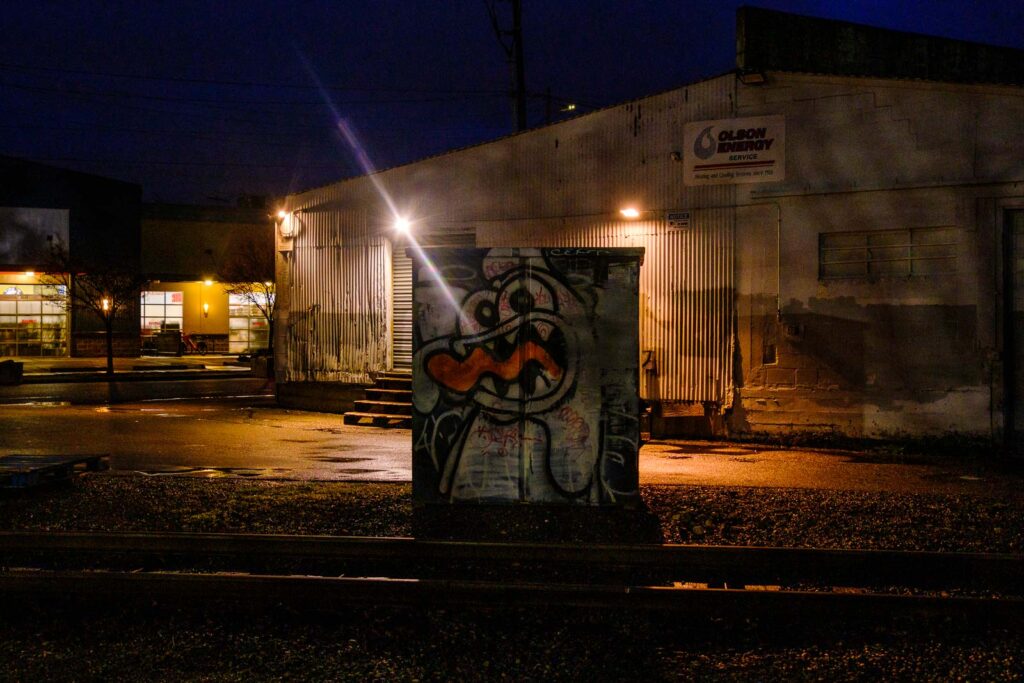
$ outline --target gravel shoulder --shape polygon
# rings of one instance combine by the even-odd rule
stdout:
[[[765,633],[754,624],[698,623],[658,616],[519,610],[370,609],[322,615],[262,614],[240,617],[192,610],[134,613],[112,606],[108,612],[83,614],[70,610],[29,610],[0,620],[0,680],[158,680],[162,681],[347,680],[1020,680],[1024,675],[1024,634],[1021,630],[968,632],[954,624],[911,623],[846,631],[841,625],[795,624],[785,633]],[[440,537],[482,536],[512,540],[625,541],[1006,552],[1024,553],[1024,498],[702,486],[647,486],[642,489],[643,507],[630,512],[505,508],[487,510],[471,525],[432,520],[431,533]],[[423,527],[408,485],[100,475],[88,475],[65,487],[0,498],[0,529],[201,531],[354,535],[414,535]]]

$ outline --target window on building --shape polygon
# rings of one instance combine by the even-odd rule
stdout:
[[[67,354],[67,314],[65,308],[66,292],[60,287],[39,284],[5,283],[0,282],[0,356],[62,356]]]
[[[151,334],[164,330],[181,330],[183,323],[183,292],[177,291],[144,291],[141,295],[141,325],[143,334]]]
[[[266,349],[269,345],[269,324],[259,307],[242,295],[230,294],[229,299],[229,353],[245,353],[260,349]],[[264,299],[259,299],[260,303],[264,303]],[[262,295],[254,294],[257,298]]]
[[[897,230],[821,233],[819,237],[819,278],[824,279],[902,277],[949,274],[957,272],[957,236],[955,227],[930,227]]]

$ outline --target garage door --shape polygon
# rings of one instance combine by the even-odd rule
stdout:
[[[393,245],[392,268],[392,368],[398,370],[411,370],[412,364],[413,330],[412,277],[412,259],[405,253],[410,244],[404,240],[394,240]],[[417,238],[421,247],[475,247],[475,228],[461,226],[434,233],[422,234]]]
[[[395,244],[392,262],[393,299],[392,304],[392,368],[403,370],[411,370],[412,362],[413,329],[412,324],[412,261],[406,254],[405,244]]]

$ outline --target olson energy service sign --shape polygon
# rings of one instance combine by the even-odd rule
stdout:
[[[785,178],[785,120],[782,115],[694,122],[684,126],[684,172],[686,185],[705,185],[774,182]]]

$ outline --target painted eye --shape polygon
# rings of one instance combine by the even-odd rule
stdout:
[[[520,288],[513,292],[509,299],[509,305],[517,314],[525,314],[530,312],[534,308],[535,302],[534,297],[526,288]]]
[[[494,304],[489,301],[485,300],[479,302],[475,310],[474,315],[477,322],[482,326],[486,328],[493,327],[497,322],[497,313]]]

